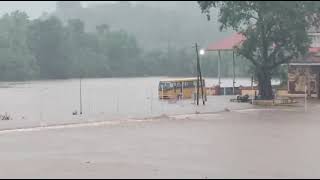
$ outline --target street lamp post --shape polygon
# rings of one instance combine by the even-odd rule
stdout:
[[[199,78],[200,80],[201,89],[203,105],[205,105],[204,95],[203,84],[201,69],[200,65],[200,61],[199,54],[204,56],[205,52],[202,48],[199,52],[198,50],[198,46],[197,43],[195,44],[197,59],[197,105],[199,105]]]

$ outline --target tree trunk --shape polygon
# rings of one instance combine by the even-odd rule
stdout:
[[[273,99],[273,94],[271,82],[271,75],[268,70],[261,70],[257,73],[258,83],[259,96],[264,100],[269,100]]]

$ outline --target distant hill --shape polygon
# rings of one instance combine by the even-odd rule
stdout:
[[[71,3],[67,1],[61,1],[57,3],[57,9],[54,15],[65,21],[69,19],[79,18],[85,22],[86,27],[86,31],[95,31],[97,25],[106,24],[112,29],[122,29],[132,34],[137,38],[139,45],[145,49],[167,49],[168,47],[183,48],[191,48],[196,41],[202,46],[204,46],[211,42],[229,34],[231,32],[219,32],[219,26],[216,20],[217,15],[216,11],[212,12],[213,16],[212,21],[207,21],[206,16],[202,14],[200,9],[195,1],[186,2],[172,1],[158,1],[152,2],[148,1],[134,2],[123,1],[116,3],[111,3],[92,5],[85,8],[80,6],[80,2],[74,1]]]

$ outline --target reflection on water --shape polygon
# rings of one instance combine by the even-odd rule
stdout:
[[[152,77],[148,78],[114,78],[92,79],[82,79],[82,92],[83,114],[81,117],[72,115],[72,112],[80,110],[79,79],[64,80],[34,81],[18,83],[6,82],[0,83],[0,113],[8,112],[15,120],[6,123],[15,127],[19,125],[23,126],[32,124],[34,125],[63,123],[94,120],[112,120],[117,118],[142,117],[155,116],[163,114],[170,114],[191,113],[198,109],[205,111],[219,111],[224,109],[228,102],[228,97],[212,97],[208,99],[207,106],[203,107],[202,106],[196,107],[191,99],[174,103],[170,103],[167,101],[158,99],[158,83],[161,77]],[[250,85],[250,79],[237,79],[237,85]],[[206,78],[206,83],[208,87],[218,83],[217,79]],[[232,79],[222,79],[222,86],[232,86]]]

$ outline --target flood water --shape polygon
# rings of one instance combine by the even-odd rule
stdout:
[[[0,122],[0,129],[56,124],[67,123],[121,119],[128,118],[141,118],[145,117],[158,116],[162,114],[174,114],[193,113],[196,111],[201,111],[214,112],[223,110],[226,107],[236,108],[241,106],[236,103],[230,104],[228,96],[220,96],[208,97],[208,101],[206,106],[197,106],[193,104],[193,100],[185,100],[174,103],[158,99],[158,84],[159,80],[165,77],[152,77],[148,78],[112,78],[90,79],[82,79],[82,109],[83,113],[81,116],[72,114],[75,110],[79,114],[80,108],[80,83],[79,79],[38,81],[20,82],[4,82],[0,83],[0,114],[8,113],[14,120]],[[251,84],[249,79],[237,79],[237,86],[242,85],[246,86]],[[217,84],[218,80],[213,78],[206,78],[206,83],[207,87]],[[222,79],[222,86],[232,86],[232,79]],[[242,103],[241,107],[245,106]]]

